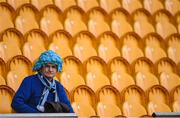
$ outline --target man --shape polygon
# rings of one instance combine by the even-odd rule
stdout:
[[[62,59],[54,52],[50,50],[41,54],[38,60],[34,65],[33,70],[38,72],[37,74],[26,77],[22,82],[13,99],[11,105],[13,109],[17,112],[22,113],[34,113],[45,112],[45,108],[44,106],[46,102],[56,102],[63,103],[69,107],[71,113],[73,113],[74,112],[68,99],[65,92],[64,88],[58,81],[54,80],[54,76],[55,77],[58,71],[59,73],[62,69]]]

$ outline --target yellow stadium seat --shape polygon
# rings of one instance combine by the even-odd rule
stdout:
[[[130,13],[131,13],[137,9],[139,8],[143,8],[143,5],[142,0],[121,0],[122,7],[128,11]]]
[[[1,37],[2,41],[1,43],[0,41],[0,51],[1,49],[0,57],[4,59],[5,61],[6,62],[14,56],[18,55],[22,55],[22,51],[21,50],[24,43],[25,42],[22,34],[17,30],[13,28],[10,28],[6,30],[2,33]]]
[[[26,41],[23,47],[23,55],[29,59],[32,63],[38,58],[40,54],[46,50],[49,43],[48,40],[47,35],[42,31],[38,29],[34,29],[30,31],[25,35],[25,39]]]
[[[69,8],[69,7],[77,5],[76,4],[76,0],[53,0],[55,5],[60,9],[63,11],[65,11],[65,9]]]
[[[166,50],[166,44],[164,40],[165,39],[160,38],[162,37],[160,36],[156,33],[151,33],[147,35],[143,38],[144,42],[144,46],[145,44],[144,49],[145,57],[149,58],[153,63],[155,63],[160,59],[164,57],[167,57]]]
[[[180,106],[179,108],[180,104],[180,96],[179,98],[180,94],[180,85],[176,86],[170,93],[171,101],[172,111],[175,112],[180,112]]]
[[[114,58],[109,61],[107,67],[108,65],[108,70],[109,74],[108,74],[110,77],[111,85],[115,87],[120,92],[125,88],[129,86],[130,85],[134,85],[135,83],[135,82],[132,76],[131,75],[132,69],[131,71],[130,65],[124,58],[120,57],[116,57]]]
[[[89,31],[96,37],[97,37],[102,33],[106,31],[110,31],[109,20],[107,14],[102,8],[98,7],[95,7],[91,9],[86,13],[88,18],[87,19],[88,31]]]
[[[73,52],[74,56],[78,58],[83,62],[89,58],[89,57],[93,56],[97,56],[97,52],[96,50],[97,46],[95,37],[89,32],[87,31],[82,31],[78,33],[73,39],[74,40],[73,43],[74,41]]]
[[[28,4],[25,4],[18,8],[16,11],[14,23],[15,27],[16,28],[22,33],[24,34],[31,30],[31,29],[35,29],[37,28],[38,30],[39,26],[38,21],[39,12],[33,5],[29,3],[30,4],[26,3]]]
[[[153,32],[155,32],[155,29],[152,24],[151,15],[148,11],[143,8],[141,8],[136,10],[132,13],[133,21],[134,19],[133,26],[134,32],[136,32],[139,36],[143,37],[147,34]]]
[[[109,31],[103,33],[97,38],[98,42],[98,56],[102,58],[105,62],[107,62],[113,58],[117,56],[118,56],[122,55],[120,53],[119,46],[120,48],[119,43],[119,38],[113,33]]]
[[[15,12],[15,10],[8,4],[4,2],[0,3],[0,32],[1,32],[7,29],[8,28],[13,28],[14,27],[13,20],[13,16]]]
[[[12,99],[15,93],[14,92],[11,88],[5,85],[0,85],[0,114],[14,113],[14,111],[11,106]]]
[[[30,0],[6,0],[7,3],[11,5],[14,9],[16,9],[22,5],[28,3],[30,3]]]
[[[48,48],[49,49],[54,51],[58,54],[63,58],[65,58],[67,56],[72,56],[73,52],[72,51],[72,46],[73,44],[72,37],[69,33],[64,30],[60,30],[53,32],[50,36],[49,38],[50,42]]]
[[[0,58],[0,85],[6,85],[6,80],[5,79],[7,71],[6,66],[6,64],[2,58]]]
[[[161,86],[159,85],[155,85],[151,87],[147,92],[147,100],[148,104],[147,107],[148,115],[152,115],[153,112],[171,112],[171,110],[169,106],[170,104],[169,94],[167,90]]]
[[[40,15],[41,15],[40,22],[40,29],[44,31],[47,35],[49,35],[55,31],[61,29],[63,29],[62,19],[62,15],[60,9],[54,5],[47,5],[47,6],[42,9],[41,8]]]
[[[69,8],[64,11],[64,16],[65,14],[64,19],[64,29],[69,32],[72,36],[76,35],[78,32],[82,31],[87,30],[87,27],[85,23],[85,15],[84,17],[85,13],[84,12],[80,7],[76,6],[73,6]]]
[[[92,56],[94,57],[91,57],[87,60],[84,62],[85,72],[84,71],[85,75],[86,85],[90,87],[92,89],[94,90],[92,91],[97,91],[99,89],[103,86],[106,85],[110,85],[110,81],[108,77],[107,76],[107,69],[106,64],[101,58],[97,56]]]
[[[143,57],[144,56],[143,49],[143,44],[141,39],[136,33],[132,32],[130,32],[126,33],[121,39],[121,43],[120,41],[121,47],[121,51],[122,57],[124,57],[130,64],[136,59],[140,57]]]
[[[155,69],[153,64],[148,58],[142,57],[134,61],[132,65],[134,72],[133,72],[135,76],[136,85],[137,85],[143,89],[145,91],[147,90],[154,85],[158,85],[159,84],[159,80],[158,79],[155,75]]]
[[[98,7],[99,5],[98,1],[96,0],[76,0],[78,6],[80,7],[86,12],[92,8],[94,7]]]
[[[175,19],[177,24],[176,25],[178,26],[176,26],[179,34],[180,32],[180,11],[175,14]]]
[[[161,85],[167,89],[169,91],[170,91],[175,87],[178,85],[180,85],[180,78],[178,74],[177,73],[177,69],[176,65],[171,59],[167,58],[163,58],[159,60],[156,65],[157,71],[159,75],[159,80]]]
[[[82,71],[83,67],[82,69],[82,63],[79,61],[81,60],[79,60],[73,56],[69,56],[65,58],[64,57],[64,62],[63,69],[62,73],[61,73],[59,78],[61,83],[69,92],[73,90],[75,88],[80,85],[85,85],[85,81],[82,75],[83,75]]]
[[[166,39],[167,43],[167,54],[170,59],[172,59],[177,65],[180,61],[180,35],[176,33],[177,34],[173,34],[171,35]]]
[[[153,18],[155,22],[154,26],[156,30],[156,31],[160,36],[161,34],[161,37],[165,38],[169,36],[174,33],[177,33],[177,30],[175,26],[176,26],[175,23],[175,19],[173,19],[173,17],[170,12],[167,12],[169,11],[162,9],[164,10],[159,10],[153,14]]]
[[[23,79],[27,76],[32,74],[32,63],[25,57],[21,55],[18,55],[14,57],[8,62],[8,66],[7,81],[7,85],[11,87],[14,91],[18,91],[17,90],[19,87]]]
[[[150,12],[152,14],[161,9],[164,9],[164,5],[163,0],[144,0],[143,3],[144,4],[144,8]]]
[[[165,10],[166,8],[170,13],[174,15],[176,13],[179,11],[180,11],[180,6],[179,8],[180,4],[180,1],[178,0],[165,0],[164,2],[165,6]]]
[[[121,4],[119,0],[99,0],[100,7],[101,7],[108,13],[109,13],[113,10],[117,8],[120,8],[121,6]]]
[[[125,9],[121,8],[116,8],[118,9],[115,9],[111,12],[109,16],[110,16],[111,20],[110,22],[111,24],[110,23],[111,27],[111,31],[113,32],[119,37],[123,36],[125,33],[133,31],[132,24],[132,19],[130,15]]]
[[[38,10],[40,10],[47,5],[52,4],[53,4],[53,0],[30,0],[31,4],[35,6]]]

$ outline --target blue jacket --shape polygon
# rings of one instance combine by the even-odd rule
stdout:
[[[13,109],[17,112],[22,113],[38,113],[41,111],[38,111],[36,107],[39,102],[41,96],[44,89],[44,86],[38,78],[36,73],[36,75],[32,75],[25,78],[22,82],[13,99],[11,105]],[[68,105],[70,109],[70,112],[74,112],[71,105],[69,100],[68,99],[66,95],[66,93],[63,86],[57,81],[55,81],[56,83],[56,87],[59,99],[59,101],[64,103]],[[54,101],[55,97],[55,94],[53,93],[49,93],[47,100],[48,101]]]

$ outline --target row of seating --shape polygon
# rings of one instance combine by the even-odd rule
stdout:
[[[0,25],[1,23],[0,33],[8,28],[14,28],[18,29],[21,33],[25,34],[32,29],[40,29],[48,35],[57,30],[62,29],[68,32],[73,36],[81,31],[87,30],[97,37],[102,33],[106,31],[113,31],[116,35],[120,37],[127,32],[133,31],[142,37],[143,37],[148,33],[152,32],[156,32],[164,38],[174,33],[178,33],[180,31],[179,27],[180,21],[179,23],[180,12],[178,12],[176,16],[171,15],[171,13],[166,10],[160,10],[156,12],[152,15],[146,10],[141,8],[137,10],[130,14],[129,12],[122,8],[118,8],[112,11],[111,13],[107,14],[103,9],[99,7],[95,7],[91,9],[86,13],[78,6],[73,6],[67,9],[63,12],[54,5],[50,5],[46,6],[39,12],[33,5],[29,4],[25,4],[15,11],[14,11],[12,7],[8,6],[8,4],[4,3],[0,3],[0,12],[2,13],[0,17],[1,18]]]
[[[85,85],[79,85],[81,86],[77,86],[71,93],[66,92],[71,102],[72,106],[74,110],[80,117],[97,116],[105,117],[124,116],[132,116],[130,117],[139,116],[151,116],[153,112],[180,112],[179,106],[178,105],[180,101],[179,99],[180,91],[180,85],[175,87],[169,94],[167,90],[163,87],[159,85],[155,85],[153,86],[145,93],[142,89],[135,85],[131,85],[127,87],[120,93],[119,93],[117,89],[112,86],[106,85],[101,88],[95,93],[92,89]],[[12,113],[14,112],[10,106],[14,92],[11,88],[5,85],[0,85],[0,113]]]
[[[1,0],[0,2],[5,2],[12,6],[15,9],[17,9],[22,5],[26,3],[30,3],[35,6],[38,10],[43,9],[46,5],[53,4],[63,11],[69,7],[75,5],[81,7],[84,11],[88,11],[90,9],[94,7],[99,7],[103,8],[106,12],[111,12],[113,9],[121,7],[125,9],[130,12],[132,12],[137,9],[139,8],[143,8],[147,10],[152,13],[160,9],[165,9],[172,13],[173,14],[178,13],[176,12],[180,10],[179,6],[180,4],[179,0],[140,0],[128,0],[130,1],[124,0],[85,0],[48,0],[44,1],[38,0],[15,0],[17,1],[11,0]]]
[[[93,56],[89,58],[83,63],[77,58],[73,56],[69,56],[64,59],[63,71],[57,75],[56,79],[61,82],[61,83],[69,92],[79,85],[86,85],[90,87],[93,91],[97,91],[100,88],[105,85],[112,85],[121,92],[124,88],[130,85],[137,85],[145,91],[147,91],[151,86],[156,85],[161,85],[165,87],[170,92],[175,86],[180,85],[180,64],[176,65],[172,60],[166,57],[162,58],[154,65],[149,59],[145,57],[141,57],[137,59],[130,65],[127,60],[122,57],[118,56],[112,59],[107,63],[97,56]],[[0,72],[1,78],[0,84],[4,84],[9,86],[16,91],[23,79],[27,76],[33,74],[32,69],[32,63],[25,57],[21,55],[17,55],[11,59],[7,64],[1,58],[0,63]]]

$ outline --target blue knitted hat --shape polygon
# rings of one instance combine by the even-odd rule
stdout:
[[[57,68],[58,72],[62,71],[62,66],[63,62],[60,56],[53,51],[52,50],[48,50],[48,51],[43,52],[40,56],[37,61],[34,65],[33,67],[33,71],[39,71],[45,64],[50,63],[57,65]]]

